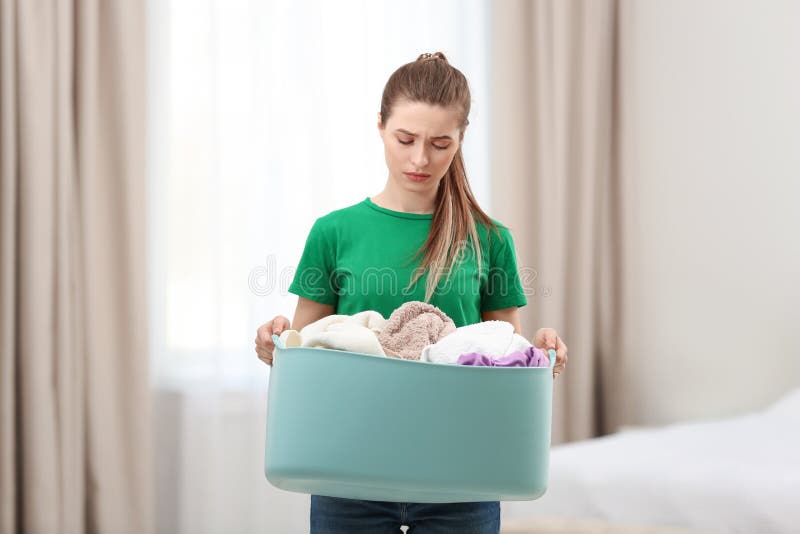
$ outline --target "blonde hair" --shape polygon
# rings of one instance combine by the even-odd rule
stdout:
[[[409,284],[408,289],[428,270],[425,295],[425,302],[429,301],[444,273],[449,276],[467,241],[471,244],[480,273],[482,260],[476,221],[499,233],[497,226],[479,206],[471,190],[467,176],[460,145],[440,184],[437,194],[431,227],[427,240],[414,256],[413,261],[422,255],[422,260]],[[420,54],[416,61],[403,65],[391,75],[384,88],[381,103],[381,121],[385,125],[391,115],[393,105],[399,101],[418,102],[458,109],[460,120],[459,127],[462,138],[467,125],[471,102],[470,90],[465,76],[449,63],[442,52]]]

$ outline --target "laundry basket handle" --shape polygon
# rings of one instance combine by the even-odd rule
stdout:
[[[276,348],[282,349],[286,348],[285,347],[279,336],[275,334],[274,333],[271,337]]]
[[[550,366],[551,370],[554,367],[556,359],[557,359],[556,350],[552,349],[547,350],[550,362]]]

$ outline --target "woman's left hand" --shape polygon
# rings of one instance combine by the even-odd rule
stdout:
[[[568,349],[566,345],[559,337],[555,329],[549,328],[541,328],[536,333],[533,340],[533,346],[544,350],[555,349],[557,357],[553,370],[554,379],[565,370],[568,359],[567,355]]]

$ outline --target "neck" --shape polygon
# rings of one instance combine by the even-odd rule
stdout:
[[[409,213],[420,214],[429,214],[434,212],[436,196],[436,190],[432,191],[416,192],[405,190],[398,187],[389,179],[383,191],[370,199],[379,206],[392,210]]]

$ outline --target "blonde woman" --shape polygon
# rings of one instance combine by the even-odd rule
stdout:
[[[478,205],[469,187],[461,147],[468,122],[471,100],[467,79],[439,52],[421,55],[417,60],[402,66],[391,75],[384,89],[377,126],[384,145],[389,177],[383,191],[354,205],[337,210],[315,220],[289,291],[299,296],[293,322],[280,315],[258,328],[255,351],[270,366],[274,348],[270,336],[291,328],[297,330],[332,313],[350,315],[366,310],[376,310],[386,317],[406,301],[421,300],[439,307],[458,327],[488,320],[507,320],[520,333],[519,307],[528,304],[518,274],[513,238],[508,228],[488,216]],[[373,533],[397,533],[404,524],[414,533],[499,533],[500,524],[500,502],[425,504],[357,500],[311,495],[311,533],[318,534],[366,532]],[[552,328],[537,331],[532,341],[537,347],[557,350],[555,377],[566,368],[568,348]]]

